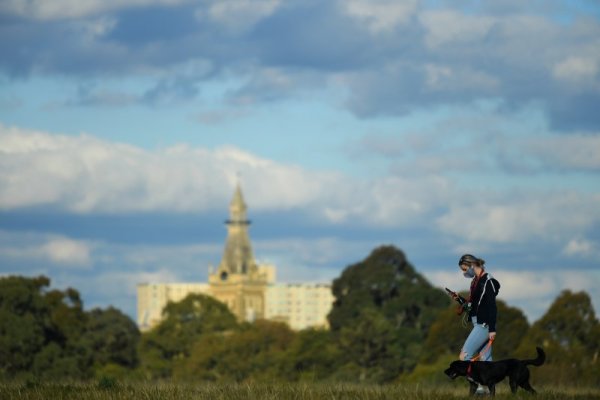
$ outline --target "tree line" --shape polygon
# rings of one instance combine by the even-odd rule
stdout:
[[[263,320],[239,323],[225,305],[208,296],[197,294],[165,306],[162,322],[148,332],[141,333],[130,318],[115,308],[84,310],[79,294],[75,289],[49,290],[50,282],[46,277],[31,278],[14,276],[0,278],[0,379],[89,379],[105,376],[124,377],[128,379],[227,382],[270,381],[321,381],[386,383],[402,381],[427,382],[446,382],[443,370],[449,362],[455,359],[468,332],[454,312],[455,306],[444,291],[431,285],[407,260],[403,252],[391,245],[376,248],[366,259],[347,267],[331,286],[335,300],[328,318],[331,329],[311,329],[292,331],[286,324]],[[588,293],[565,291],[560,294],[542,317],[530,326],[521,310],[498,300],[498,339],[494,344],[494,359],[510,357],[529,358],[535,354],[535,346],[542,346],[547,352],[547,364],[533,372],[537,383],[600,385],[600,326]]]

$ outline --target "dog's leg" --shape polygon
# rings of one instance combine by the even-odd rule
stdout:
[[[529,368],[525,367],[521,374],[520,378],[519,376],[518,386],[522,387],[522,388],[531,393],[536,393],[536,392],[531,386],[529,382],[530,374]]]
[[[475,395],[476,391],[476,390],[478,386],[477,384],[473,382],[469,382],[470,386],[469,393],[471,395]]]
[[[489,386],[488,384],[488,388],[489,390],[490,396],[495,396],[495,384],[490,384]]]
[[[515,394],[516,394],[518,386],[518,384],[516,380],[513,376],[510,376],[509,379],[509,385],[512,393]]]
[[[520,386],[524,389],[531,393],[536,393],[535,389],[532,387],[528,381],[526,381],[520,384]]]

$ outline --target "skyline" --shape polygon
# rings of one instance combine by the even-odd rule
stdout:
[[[145,282],[206,282],[209,265],[218,265],[227,233],[223,225],[236,182],[240,182],[251,220],[250,235],[257,260],[277,265],[277,282],[324,282],[339,276],[344,268],[362,260],[377,246],[391,244],[404,251],[410,263],[434,285],[463,291],[468,285],[455,264],[463,253],[479,255],[502,286],[499,298],[525,311],[530,323],[540,317],[563,289],[589,292],[597,313],[600,309],[600,105],[600,6],[594,1],[454,1],[179,0],[51,1],[8,1],[0,4],[0,257],[0,275],[48,275],[54,287],[79,289],[87,308],[114,305],[135,319],[135,284]]]

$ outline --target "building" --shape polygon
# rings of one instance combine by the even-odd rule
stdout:
[[[271,320],[286,322],[292,329],[301,330],[310,327],[328,327],[327,316],[331,309],[334,298],[331,292],[331,284],[304,284],[278,284],[267,286],[266,301],[265,318]]]
[[[251,321],[264,318],[288,323],[291,328],[299,330],[311,327],[327,327],[327,317],[333,302],[330,284],[279,284],[275,282],[276,271],[275,266],[257,263],[254,256],[248,230],[250,222],[247,218],[247,207],[244,201],[240,186],[238,184],[229,208],[229,218],[226,222],[227,230],[227,237],[221,261],[216,269],[209,267],[208,283],[142,283],[137,286],[137,319],[140,330],[148,330],[160,322],[162,310],[169,301],[176,302],[193,293],[207,294],[226,304],[239,321]]]
[[[168,302],[177,302],[182,300],[189,294],[196,293],[209,294],[208,283],[144,283],[137,285],[137,321],[139,328],[143,331],[147,330],[159,323],[162,317],[162,311]]]

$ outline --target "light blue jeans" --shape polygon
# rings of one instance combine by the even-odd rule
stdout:
[[[473,328],[466,340],[461,351],[460,358],[462,360],[469,360],[478,355],[480,351],[485,350],[481,357],[477,361],[492,361],[492,346],[487,347],[489,339],[489,326],[482,324],[478,324],[476,317],[472,317],[473,324]]]

